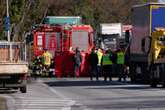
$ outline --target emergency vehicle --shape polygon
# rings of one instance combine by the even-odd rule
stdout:
[[[59,24],[54,25],[46,24],[41,24],[43,25],[39,25],[32,31],[33,37],[33,46],[34,56],[38,56],[43,54],[44,49],[47,49],[52,55],[54,59],[55,63],[55,73],[57,77],[72,76],[73,76],[74,70],[74,62],[73,60],[75,52],[74,51],[77,46],[80,49],[82,57],[82,62],[81,67],[80,76],[89,76],[89,65],[87,61],[88,55],[92,47],[94,46],[93,41],[93,30],[91,26],[89,25],[70,25],[66,24],[58,25]]]

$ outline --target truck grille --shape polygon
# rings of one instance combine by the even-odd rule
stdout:
[[[0,78],[0,83],[4,83],[3,82],[11,84],[13,83],[17,83],[19,81],[20,75],[16,75],[18,74],[14,75],[1,75]]]

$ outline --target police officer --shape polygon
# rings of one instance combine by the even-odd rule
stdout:
[[[107,76],[109,76],[109,81],[113,80],[112,79],[111,77],[112,69],[112,62],[109,57],[109,50],[106,50],[106,51],[102,58],[102,65],[103,69],[104,81],[107,81]]]
[[[97,67],[98,69],[98,75],[101,75],[101,58],[102,60],[103,53],[102,49],[99,48],[97,51],[98,63]]]
[[[123,78],[124,72],[124,64],[125,58],[125,54],[123,49],[118,49],[117,52],[117,66],[118,70],[117,68],[118,79],[119,77],[118,81],[121,81],[122,76]]]

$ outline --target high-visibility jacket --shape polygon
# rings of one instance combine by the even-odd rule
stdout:
[[[112,65],[112,62],[109,57],[109,54],[105,54],[104,56],[103,54],[102,65]]]
[[[44,64],[45,65],[50,65],[51,64],[51,60],[52,56],[47,50],[44,54],[43,52]]]
[[[124,52],[117,52],[117,64],[124,64],[125,58]]]
[[[98,60],[98,64],[101,65],[101,61],[103,54],[102,52],[98,51],[97,52]]]

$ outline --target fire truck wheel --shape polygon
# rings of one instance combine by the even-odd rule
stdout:
[[[27,89],[25,85],[24,87],[20,87],[21,94],[22,93],[26,93],[27,91]]]

